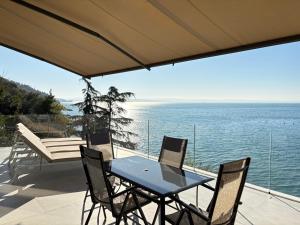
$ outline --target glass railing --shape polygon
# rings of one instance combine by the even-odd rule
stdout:
[[[61,115],[41,115],[32,114],[28,115],[0,115],[0,146],[11,146],[13,143],[16,126],[16,124],[21,122],[25,125],[34,133],[39,137],[43,138],[52,137],[60,137],[77,136],[81,136],[82,131],[82,127],[80,123],[80,118],[76,117],[67,116]]]
[[[129,127],[123,128],[137,134],[132,140],[137,145],[132,150],[140,152],[149,157],[153,156],[157,158],[160,152],[162,140],[164,135],[175,137],[188,139],[187,153],[185,160],[185,164],[192,167],[217,173],[220,163],[245,157],[250,156],[252,160],[247,182],[273,190],[278,191],[300,197],[300,175],[299,171],[300,153],[300,133],[297,131],[299,127],[293,123],[277,124],[250,124],[243,126],[228,121],[221,124],[217,123],[195,124],[193,122],[181,124],[179,120],[177,125],[166,120],[162,122],[154,120],[139,121],[135,120]],[[10,116],[0,115],[0,146],[11,146],[13,143],[13,137],[15,129],[15,124],[19,122],[23,123],[40,137],[60,137],[79,136],[83,137],[82,120],[81,116],[34,115]],[[94,124],[95,129],[98,126]]]
[[[138,134],[137,143],[137,150],[149,156],[159,156],[162,140],[164,135],[181,138],[188,138],[188,143],[185,164],[192,167],[212,172],[217,173],[220,163],[250,156],[252,160],[247,182],[273,190],[289,194],[300,197],[300,175],[299,171],[300,153],[300,134],[295,127],[295,124],[281,124],[276,127],[276,124],[265,124],[258,126],[252,125],[242,127],[237,124],[225,125],[219,124],[207,125],[188,123],[175,125],[166,121],[163,123],[155,121],[135,121],[130,129]]]

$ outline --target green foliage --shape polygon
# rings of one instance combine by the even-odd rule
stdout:
[[[103,109],[103,115],[105,115],[106,123],[111,131],[113,136],[114,142],[123,147],[135,149],[137,144],[131,141],[131,137],[137,136],[136,134],[126,129],[133,121],[133,119],[122,116],[127,112],[120,104],[127,102],[131,97],[134,97],[134,93],[130,92],[119,92],[116,87],[111,86],[108,91],[107,95],[100,95],[99,101],[104,104]]]
[[[74,104],[74,105],[78,107],[81,112],[83,112],[84,115],[91,115],[97,113],[98,109],[97,102],[98,102],[100,93],[93,87],[90,81],[85,78],[82,78],[86,85],[86,88],[82,89],[82,92],[84,96],[84,100],[81,102]]]
[[[47,94],[37,91],[24,85],[21,85],[15,82],[6,79],[0,76],[0,114],[6,115],[27,114],[60,114],[64,107],[57,101],[55,99],[51,92]]]
[[[89,131],[93,130],[97,127],[103,127],[102,121],[102,113],[104,109],[98,105],[99,101],[100,94],[92,85],[90,81],[85,78],[81,79],[85,82],[86,86],[82,91],[84,98],[82,102],[79,102],[73,105],[78,106],[79,110],[84,114],[82,115],[84,116],[76,118],[78,119],[77,121],[83,125],[83,134],[87,133],[87,131]]]
[[[0,146],[11,146],[14,140],[15,124],[18,123],[18,119],[17,116],[14,116],[0,115]]]
[[[114,143],[115,143],[123,147],[134,149],[137,145],[131,141],[131,137],[138,135],[126,129],[133,121],[131,118],[127,118],[123,116],[126,111],[123,107],[120,106],[120,103],[124,103],[130,98],[135,95],[131,92],[122,92],[120,93],[116,87],[110,87],[107,94],[102,95],[94,88],[89,80],[83,78],[84,83],[85,81],[86,87],[82,91],[84,95],[84,100],[81,102],[75,104],[83,114],[83,116],[80,121],[83,125],[83,131],[85,134],[88,130],[90,131],[94,131],[100,128],[106,127],[110,129],[112,133]]]
[[[51,92],[48,94],[38,91],[26,85],[23,85],[16,82],[10,81],[0,76],[0,146],[9,146],[12,144],[16,123],[21,122],[23,123],[35,132],[40,130],[43,134],[48,136],[51,131],[57,137],[64,136],[64,131],[70,122],[68,118],[62,114],[62,110],[64,110],[64,106],[59,103],[54,97]],[[41,118],[45,118],[46,122],[41,122]],[[73,131],[74,129],[67,130]],[[37,120],[34,120],[35,116]]]

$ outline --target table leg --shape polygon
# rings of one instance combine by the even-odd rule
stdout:
[[[165,225],[165,199],[166,198],[162,197],[160,199],[160,215],[159,224],[161,225]]]

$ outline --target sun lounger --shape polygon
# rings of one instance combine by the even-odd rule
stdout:
[[[80,154],[79,145],[85,145],[87,141],[85,141],[80,138],[75,137],[67,138],[51,138],[41,139],[37,136],[22,123],[17,123],[17,133],[20,139],[36,153],[40,156],[45,159],[50,163],[60,161],[80,160]]]
[[[8,164],[10,168],[10,172],[12,176],[12,183],[18,176],[19,167],[24,166],[28,168],[37,165],[41,166],[44,159],[49,163],[63,162],[81,160],[79,145],[86,145],[86,141],[78,137],[62,138],[49,138],[41,139],[37,136],[29,129],[22,123],[18,123],[16,127],[16,140],[14,145],[12,148]]]

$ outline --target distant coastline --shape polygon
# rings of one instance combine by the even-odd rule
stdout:
[[[144,99],[140,98],[142,99],[131,99],[127,102],[151,102],[172,103],[221,103],[219,104],[226,103],[233,103],[244,104],[242,103],[248,104],[246,103],[263,104],[300,104],[300,101],[296,100],[292,101],[293,100],[288,101],[284,100],[213,100],[193,99],[182,99],[170,98]],[[56,99],[62,103],[66,103],[73,104],[83,100],[79,98],[69,99],[58,98]]]

